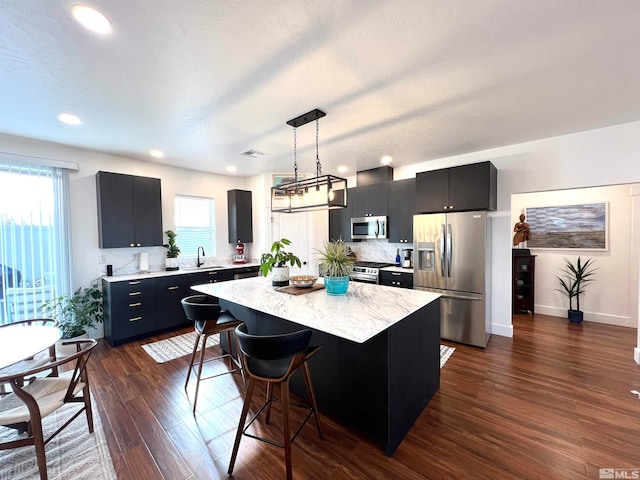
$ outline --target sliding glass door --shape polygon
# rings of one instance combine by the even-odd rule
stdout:
[[[47,299],[67,293],[71,290],[69,228],[68,171],[62,168],[19,164],[4,162],[0,156],[0,324],[25,319],[42,317],[40,307]]]

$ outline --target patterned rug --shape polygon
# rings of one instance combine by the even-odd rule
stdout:
[[[116,476],[96,404],[92,398],[94,426],[94,434],[89,433],[85,415],[81,414],[50,442],[45,447],[47,461],[48,479],[53,480],[115,480]],[[10,450],[0,450],[0,480],[33,480],[39,478],[35,449],[32,445]],[[43,419],[44,436],[50,435],[78,410],[78,405],[67,405]],[[16,431],[5,427],[0,427],[0,442],[15,439],[17,435]]]
[[[181,335],[143,345],[142,346],[146,353],[152,357],[158,363],[163,363],[186,355],[191,354],[195,340],[196,332],[190,332]],[[455,350],[455,348],[443,345],[440,345],[440,369],[444,366]],[[209,339],[207,343],[208,346],[220,343],[217,336]]]
[[[442,368],[454,352],[456,348],[443,345],[440,345],[440,368]]]
[[[166,339],[142,345],[142,347],[148,355],[152,357],[157,363],[163,363],[192,353],[193,347],[196,337],[196,332],[190,332],[185,334],[180,335]],[[210,336],[207,342],[207,347],[219,344],[219,336]],[[201,350],[199,346],[198,351]]]

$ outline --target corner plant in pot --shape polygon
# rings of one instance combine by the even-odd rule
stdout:
[[[569,298],[569,302],[568,319],[573,322],[583,322],[583,313],[580,309],[580,295],[584,293],[584,288],[590,283],[595,280],[593,276],[597,268],[594,268],[595,259],[589,258],[583,263],[579,256],[575,264],[564,257],[565,265],[562,276],[557,276],[561,289],[556,289]],[[576,298],[576,310],[573,309],[573,298]]]
[[[47,301],[40,307],[43,314],[58,321],[58,325],[62,332],[62,336],[56,347],[56,353],[59,358],[75,353],[75,346],[64,346],[60,344],[65,340],[80,338],[88,338],[88,328],[94,328],[96,323],[103,323],[103,293],[97,283],[93,283],[89,288],[80,287],[74,293],[55,297]]]
[[[349,276],[353,269],[356,260],[351,256],[351,251],[341,238],[330,242],[324,242],[324,248],[316,251],[319,255],[319,273],[324,276],[324,283],[326,291],[330,295],[343,295],[347,293],[349,282]]]
[[[170,271],[179,270],[179,263],[177,259],[181,251],[177,245],[175,240],[178,235],[172,230],[168,230],[164,232],[168,238],[168,243],[163,245],[167,250],[167,257],[165,263],[165,270]]]
[[[301,262],[299,258],[292,253],[285,251],[285,247],[290,245],[291,241],[284,238],[273,243],[271,248],[270,253],[265,253],[261,255],[260,270],[262,275],[266,277],[272,271],[272,286],[285,286],[289,284],[289,269],[288,264],[292,267],[297,266],[299,269],[301,266]]]

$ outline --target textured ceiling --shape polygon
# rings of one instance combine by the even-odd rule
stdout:
[[[293,131],[285,122],[316,107],[328,113],[320,122],[320,156],[324,173],[335,173],[338,165],[347,165],[349,173],[378,166],[381,155],[391,155],[396,166],[583,130],[640,120],[640,0],[413,0],[378,1],[280,0],[223,1],[219,0],[95,0],[85,3],[102,11],[112,22],[113,32],[105,37],[93,35],[71,19],[72,1],[0,0],[0,133],[44,140],[127,157],[224,174],[228,165],[237,165],[239,175],[292,171]],[[314,171],[315,127],[311,124],[298,128],[298,162],[302,171]],[[71,112],[82,118],[82,126],[71,127],[56,121],[60,112]],[[147,154],[153,147],[165,151],[165,159],[154,160]],[[267,154],[256,159],[239,155],[250,148]]]

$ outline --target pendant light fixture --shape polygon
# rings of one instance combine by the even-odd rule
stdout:
[[[319,157],[319,119],[325,116],[325,112],[315,109],[285,123],[293,127],[294,137],[294,173],[291,182],[271,187],[271,211],[283,213],[338,209],[347,207],[347,180],[333,175],[322,175],[322,169]],[[297,151],[297,128],[315,120],[316,126],[316,177],[304,179],[298,176]]]

